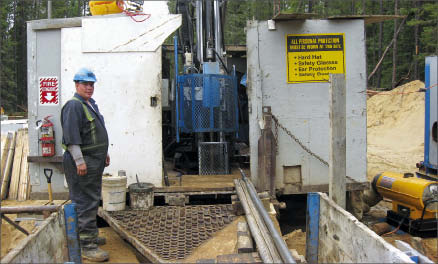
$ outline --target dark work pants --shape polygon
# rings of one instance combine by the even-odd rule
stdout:
[[[101,196],[102,174],[105,166],[106,152],[101,151],[90,155],[83,155],[87,166],[87,174],[83,176],[79,176],[77,173],[77,167],[72,157],[68,151],[65,151],[63,158],[63,162],[64,170],[69,189],[69,194],[70,200],[75,203],[78,217],[78,229],[82,248],[83,247],[95,247],[95,240],[98,235],[97,222],[96,218]]]

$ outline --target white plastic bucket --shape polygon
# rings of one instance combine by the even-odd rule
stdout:
[[[104,176],[102,180],[102,191],[103,209],[107,211],[117,211],[125,209],[126,199],[126,192],[127,178],[126,176],[122,177],[118,177],[114,176],[106,177]]]

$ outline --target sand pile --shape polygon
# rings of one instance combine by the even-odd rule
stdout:
[[[367,156],[368,162],[367,171],[367,175],[370,180],[377,174],[387,170],[397,172],[411,172],[416,170],[415,164],[423,160],[424,148],[424,116],[425,110],[424,97],[424,93],[420,92],[414,92],[425,86],[421,81],[413,81],[390,91],[375,95],[371,97],[367,100]]]
[[[298,229],[288,234],[283,236],[283,238],[285,241],[289,249],[295,249],[298,253],[299,254],[303,256],[306,256],[306,232],[304,232],[300,229]]]

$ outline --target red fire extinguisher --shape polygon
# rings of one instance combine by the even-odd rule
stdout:
[[[38,127],[41,121],[42,123],[40,127],[39,126],[40,132],[40,136],[39,140],[41,143],[42,152],[42,156],[46,157],[50,157],[55,155],[55,144],[54,131],[54,127],[53,123],[48,119],[52,117],[50,114],[49,116],[46,116],[43,120],[39,120],[35,123]]]

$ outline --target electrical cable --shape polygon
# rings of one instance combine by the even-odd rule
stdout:
[[[126,7],[126,3],[123,1],[117,1],[117,5],[122,12],[136,22],[143,22],[150,18],[151,14],[146,14],[141,11],[131,11]],[[145,18],[140,20],[136,20],[135,17],[136,16],[145,16]]]
[[[406,218],[407,218],[408,214],[409,213],[406,213],[400,222],[398,226],[398,227],[391,231],[383,234],[381,236],[391,235],[392,234],[397,232],[400,228]]]

